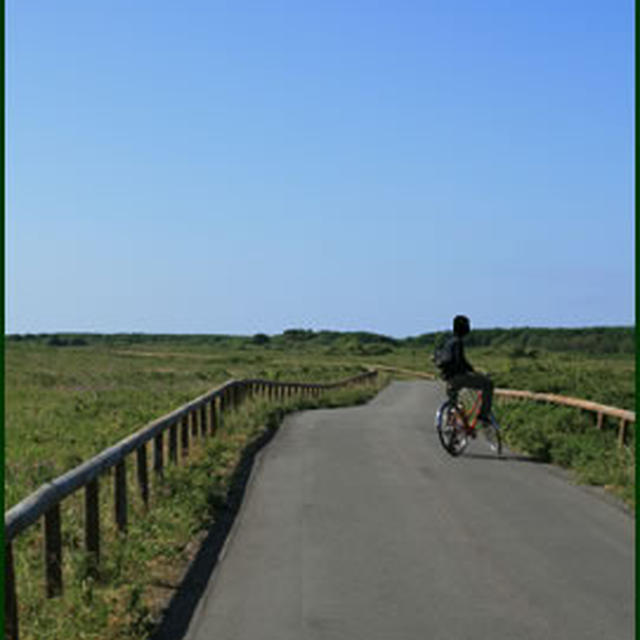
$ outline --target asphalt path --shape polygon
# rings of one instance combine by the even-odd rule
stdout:
[[[482,441],[473,441],[464,456],[452,459],[440,446],[432,421],[444,391],[434,382],[395,382],[364,407],[310,411],[290,416],[258,459],[242,507],[219,562],[192,619],[187,635],[188,640],[265,640],[338,639],[394,640],[531,639],[630,640],[634,635],[634,519],[618,505],[570,482],[564,473],[507,452],[498,460]]]

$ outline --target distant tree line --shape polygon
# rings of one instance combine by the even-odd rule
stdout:
[[[544,349],[550,351],[579,351],[594,354],[635,353],[635,327],[600,327],[578,328],[536,328],[525,327],[508,329],[474,329],[465,340],[468,347],[505,347],[513,349],[516,354],[526,350]],[[451,333],[440,332],[424,334],[415,338],[408,338],[403,342],[416,346],[433,347]]]
[[[347,332],[290,328],[282,333],[270,336],[264,333],[258,333],[252,336],[237,336],[217,334],[193,334],[187,335],[130,333],[108,334],[76,333],[34,334],[12,334],[5,337],[8,342],[32,342],[55,347],[78,347],[90,345],[123,346],[142,344],[181,343],[185,345],[200,346],[213,345],[225,348],[250,348],[256,346],[277,349],[324,347],[342,351],[370,355],[381,355],[397,348],[432,349],[449,336],[451,332],[434,332],[401,339],[366,331]],[[561,351],[577,351],[596,354],[635,353],[635,327],[545,328],[522,327],[507,329],[474,329],[466,339],[468,347],[483,347],[506,348],[516,357],[536,354],[536,350]]]

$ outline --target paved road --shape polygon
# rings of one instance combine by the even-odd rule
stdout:
[[[634,527],[632,518],[616,506],[573,484],[548,467],[507,454],[507,460],[495,460],[482,442],[473,442],[466,455],[455,460],[442,451],[433,428],[433,415],[442,396],[437,384],[426,382],[393,383],[366,407],[312,411],[288,418],[261,457],[225,553],[195,613],[187,636],[188,640],[344,640],[445,640],[480,639],[629,640],[634,637]]]

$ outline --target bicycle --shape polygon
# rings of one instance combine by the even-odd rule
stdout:
[[[439,439],[444,449],[452,456],[458,456],[467,448],[470,438],[475,438],[478,431],[478,418],[482,397],[481,392],[477,392],[470,389],[463,389],[456,391],[447,385],[447,399],[440,407],[436,415],[435,421]],[[502,451],[502,442],[499,425],[492,412],[488,423],[481,423],[483,435],[490,449],[500,457]]]

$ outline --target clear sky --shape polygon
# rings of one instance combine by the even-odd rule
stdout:
[[[170,1],[6,0],[7,97],[6,332],[277,333],[288,328],[368,330],[401,337],[449,327],[453,314],[466,313],[476,327],[621,325],[634,323],[634,5],[629,0],[502,0],[262,2]]]

